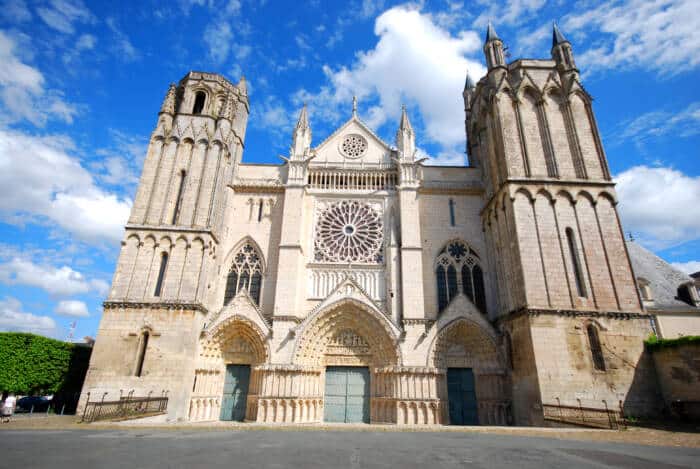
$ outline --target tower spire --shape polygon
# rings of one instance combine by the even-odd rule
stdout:
[[[494,40],[500,40],[500,39],[493,26],[490,20],[488,23],[486,36],[485,43],[485,44],[490,42]]]
[[[566,42],[569,42],[562,33],[559,28],[556,22],[553,23],[552,48],[560,44],[562,44]]]

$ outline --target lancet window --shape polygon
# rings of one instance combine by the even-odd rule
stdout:
[[[224,300],[224,305],[228,305],[239,292],[246,291],[255,304],[259,306],[262,283],[262,257],[251,243],[247,241],[234,256],[230,271],[227,276]]]
[[[438,310],[442,311],[452,300],[460,292],[466,295],[477,307],[483,313],[487,312],[486,306],[483,273],[478,255],[463,241],[456,240],[448,243],[438,254],[435,271],[437,284]]]

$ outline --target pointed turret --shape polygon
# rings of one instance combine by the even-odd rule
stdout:
[[[489,71],[494,68],[503,67],[506,65],[505,60],[503,43],[497,34],[492,24],[489,22],[487,29],[485,44],[483,49],[486,57],[487,64]]]
[[[396,145],[400,154],[400,158],[405,159],[413,159],[415,151],[415,135],[408,116],[405,105],[402,108],[402,113],[399,128],[396,135]]]
[[[570,75],[576,75],[578,72],[574,59],[573,52],[571,44],[562,33],[556,23],[553,24],[552,39],[552,46],[551,53],[553,60],[557,63],[557,67],[562,76],[566,77]]]
[[[307,108],[305,103],[299,115],[299,117],[294,132],[291,153],[291,158],[302,158],[309,152],[311,141],[311,129],[309,124]]]
[[[160,113],[165,113],[173,115],[175,112],[176,90],[177,91],[176,85],[171,83],[161,106]]]
[[[488,23],[486,36],[485,43],[487,43],[494,40],[500,40],[500,39],[493,26],[491,22],[489,21]]]
[[[553,25],[552,46],[553,47],[554,47],[565,42],[569,42],[563,35],[555,22]]]
[[[471,114],[471,109],[472,101],[476,88],[474,83],[468,71],[467,71],[465,80],[465,84],[463,92],[464,107],[465,115],[465,135],[468,135],[468,127]],[[470,154],[468,141],[466,144],[466,150],[467,154]]]

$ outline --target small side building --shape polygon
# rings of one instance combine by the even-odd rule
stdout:
[[[627,245],[643,305],[647,312],[653,314],[655,331],[658,338],[663,339],[671,339],[683,336],[700,335],[700,294],[698,290],[698,280],[678,270],[662,259],[636,242],[628,240]]]

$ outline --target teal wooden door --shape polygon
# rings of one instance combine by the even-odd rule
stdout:
[[[324,412],[324,421],[329,422],[360,423],[369,423],[370,418],[369,399],[370,387],[369,369],[364,367],[327,367],[325,381]]]
[[[454,425],[478,425],[477,401],[476,398],[474,376],[471,368],[449,368],[447,371],[448,399],[450,423]]]
[[[221,409],[220,420],[224,420],[243,421],[245,418],[248,388],[249,387],[250,365],[227,365]]]

